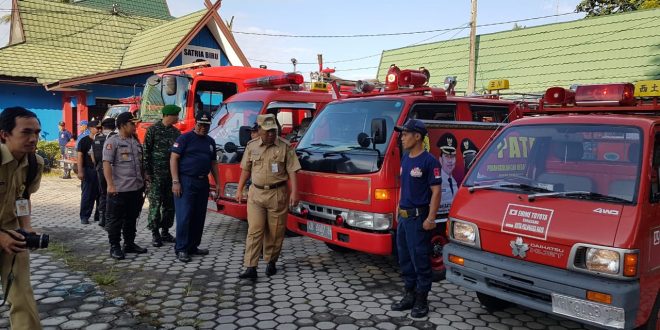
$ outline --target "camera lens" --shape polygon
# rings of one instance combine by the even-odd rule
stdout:
[[[49,244],[49,235],[47,234],[40,234],[42,235],[38,235],[41,237],[40,242],[41,242],[39,248],[47,248]]]

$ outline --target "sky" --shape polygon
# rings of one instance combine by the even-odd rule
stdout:
[[[382,51],[403,47],[413,44],[434,42],[469,36],[470,0],[404,0],[394,1],[336,0],[325,3],[302,0],[224,0],[218,13],[226,22],[233,17],[233,29],[237,41],[252,66],[257,67],[263,63],[273,70],[293,71],[292,57],[298,61],[297,69],[309,80],[309,72],[318,70],[317,54],[323,54],[324,67],[336,68],[336,75],[344,79],[368,79],[375,78]],[[509,30],[514,26],[513,21],[560,14],[572,13],[579,0],[482,0],[478,2],[477,19],[477,35]],[[386,34],[446,29],[464,27],[458,30],[414,34],[351,38],[291,38],[250,35],[239,32],[297,35],[325,35],[334,36],[362,34]],[[171,14],[176,18],[205,8],[203,0],[167,0]],[[527,21],[517,23],[527,27],[580,19],[584,17],[584,13],[572,14]],[[0,44],[6,44],[9,26],[0,26]],[[0,0],[0,13],[11,7],[11,0]],[[511,22],[506,24],[478,27],[484,24]]]

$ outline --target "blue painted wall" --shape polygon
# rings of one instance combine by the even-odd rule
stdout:
[[[137,96],[141,95],[143,89],[142,85],[144,84],[146,80],[149,75],[145,75],[147,76],[138,83],[134,90],[133,86],[118,86],[112,85],[90,84],[85,85],[81,86],[81,87],[90,91],[87,95],[87,104],[90,106],[97,104],[95,101],[97,97],[106,98],[123,98],[133,96],[135,92]]]
[[[220,50],[220,60],[221,66],[231,65],[226,55],[207,27],[205,27],[190,41],[189,45],[204,47],[213,48]],[[176,58],[170,65],[170,67],[177,66],[182,64],[182,56],[180,53]]]
[[[58,124],[62,119],[62,94],[58,92],[49,92],[45,90],[43,86],[27,86],[7,84],[0,83],[0,110],[8,107],[17,106],[22,106],[36,113],[41,123],[42,129],[42,135],[47,140],[57,140]]]

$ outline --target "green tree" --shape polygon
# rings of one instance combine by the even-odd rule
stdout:
[[[660,8],[660,0],[582,0],[576,7],[575,12],[585,12],[588,17],[610,15],[610,14],[634,11],[640,9]]]

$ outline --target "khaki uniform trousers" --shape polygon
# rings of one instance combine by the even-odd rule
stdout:
[[[13,269],[14,279],[7,298],[7,303],[11,304],[9,313],[10,327],[13,330],[37,330],[41,329],[40,319],[30,280],[29,257],[28,251],[16,254],[16,260]],[[0,252],[0,275],[2,279],[3,296],[6,293],[8,276],[12,266],[13,255],[10,255],[4,252]]]
[[[286,227],[286,220],[288,212],[288,197],[287,184],[274,189],[266,190],[257,188],[252,185],[249,189],[247,205],[248,229],[244,262],[244,267],[256,267],[262,250],[264,261],[277,261],[281,251]]]

